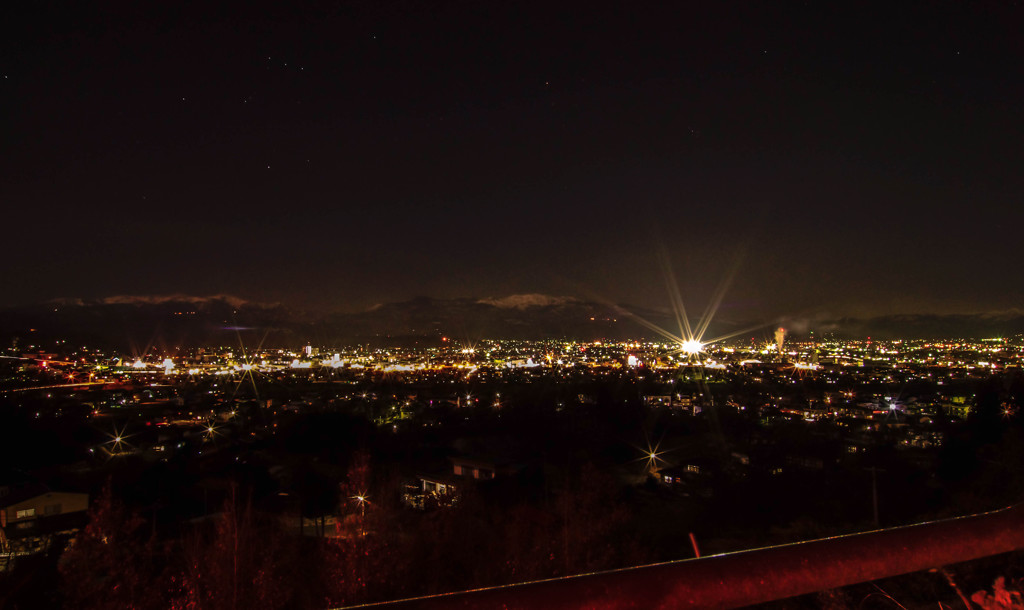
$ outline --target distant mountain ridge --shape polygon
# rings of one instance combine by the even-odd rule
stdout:
[[[635,337],[643,329],[615,306],[583,301],[568,297],[548,297],[544,295],[515,295],[501,299],[458,298],[454,299],[439,299],[420,297],[407,301],[383,304],[362,312],[328,314],[316,326],[329,339],[389,336],[444,336],[460,342],[471,342],[484,338],[531,339],[572,338],[586,339]]]
[[[144,351],[154,348],[166,351],[204,345],[220,344],[243,327],[261,328],[275,332],[286,329],[299,319],[296,313],[278,304],[253,303],[228,295],[201,297],[185,295],[159,296],[118,296],[99,299],[56,299],[44,303],[0,309],[0,335],[6,346],[16,339],[20,345],[47,345],[60,340],[82,345]]]
[[[90,300],[79,298],[59,298],[48,301],[44,303],[61,306],[116,305],[157,305],[170,304],[174,305],[187,304],[207,305],[212,303],[221,302],[236,308],[245,306],[274,307],[278,304],[263,304],[255,303],[230,295],[222,294],[207,296],[196,296],[180,294],[170,295],[119,295]]]
[[[829,323],[835,327],[837,333],[846,336],[870,336],[881,339],[896,339],[900,338],[915,339],[952,338],[1001,338],[1024,334],[1024,312],[1017,310],[970,314],[896,314],[865,319],[851,318],[840,318]]]
[[[295,347],[309,343],[324,346],[363,343],[432,343],[446,337],[453,341],[470,343],[484,338],[610,340],[635,339],[666,340],[636,318],[671,331],[679,329],[668,312],[543,294],[526,294],[501,297],[438,299],[426,297],[380,304],[364,311],[322,314],[298,311],[282,305],[252,302],[230,295],[194,296],[186,295],[116,296],[99,299],[60,299],[38,304],[0,309],[0,339],[6,347],[17,338],[19,345],[42,345],[61,340],[79,344],[145,351],[152,349],[171,351],[199,346],[232,345]],[[817,337],[862,338],[984,338],[1009,336],[1024,333],[1024,311],[1011,310],[976,314],[908,314],[863,318],[842,317],[807,320],[782,319],[753,324],[717,319],[706,336],[710,337],[754,326],[757,330],[744,332],[742,337],[765,338],[778,324],[790,329],[796,339],[814,331]]]

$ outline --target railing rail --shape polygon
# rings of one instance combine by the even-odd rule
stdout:
[[[703,608],[735,608],[885,578],[1024,549],[1024,504],[975,515],[726,554],[533,582],[360,606],[403,609],[461,608],[548,609]]]

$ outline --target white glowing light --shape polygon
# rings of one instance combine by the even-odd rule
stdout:
[[[695,339],[690,339],[681,343],[680,348],[684,353],[691,355],[695,355],[699,353],[703,350],[704,346],[701,342]]]

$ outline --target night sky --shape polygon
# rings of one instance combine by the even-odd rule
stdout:
[[[22,2],[0,15],[0,199],[3,203],[2,306],[65,297],[100,298],[114,295],[221,294],[309,309],[349,311],[411,297],[497,297],[527,293],[577,296],[669,308],[662,258],[667,258],[688,304],[699,311],[735,263],[737,270],[721,311],[740,316],[980,312],[1019,307],[1024,293],[1021,235],[1024,224],[1024,8],[1017,3],[669,3],[372,2],[264,3]]]

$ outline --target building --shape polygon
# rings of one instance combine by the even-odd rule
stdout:
[[[434,474],[419,474],[417,485],[410,485],[403,497],[403,501],[408,505],[420,509],[438,506],[450,506],[457,501],[459,491],[468,481],[485,481],[514,475],[523,468],[519,465],[484,458],[468,457],[449,457],[452,467],[451,471]]]
[[[8,482],[0,482],[0,548],[0,552],[20,555],[42,551],[49,547],[53,536],[61,534],[70,534],[84,526],[87,521],[88,494],[53,491],[36,482]]]

